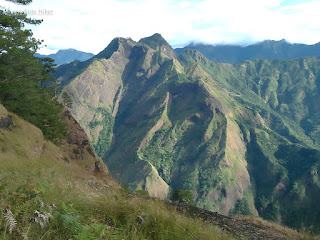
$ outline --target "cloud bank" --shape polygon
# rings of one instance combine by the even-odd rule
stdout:
[[[320,1],[284,0],[188,0],[177,1],[171,0],[92,0],[88,1],[76,0],[34,0],[30,6],[16,6],[5,1],[0,0],[0,5],[12,9],[28,10],[33,18],[41,18],[45,21],[41,25],[32,28],[35,37],[44,40],[47,47],[40,51],[45,52],[57,49],[72,48],[93,53],[97,53],[106,47],[112,39],[119,36],[124,37],[130,37],[135,40],[157,33],[161,33],[173,47],[183,46],[191,42],[201,42],[213,44],[240,44],[244,45],[267,39],[277,40],[285,39],[291,42],[313,44],[320,41],[320,23],[317,19]]]

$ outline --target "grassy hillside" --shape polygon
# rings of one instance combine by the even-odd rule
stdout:
[[[256,215],[297,228],[313,226],[315,232],[319,230],[318,202],[320,197],[317,172],[319,164],[318,121],[319,110],[317,104],[319,86],[318,77],[319,58],[312,58],[285,60],[255,60],[233,65],[212,62],[195,50],[187,50],[178,56],[174,54],[171,48],[158,33],[137,43],[127,39],[115,39],[99,56],[75,77],[67,78],[62,74],[60,79],[68,85],[64,88],[73,98],[75,103],[72,112],[91,138],[96,150],[107,164],[113,177],[132,190],[147,190],[152,197],[168,198],[170,191],[180,188],[191,191],[197,206],[210,210],[231,215],[243,214]]]
[[[37,128],[13,114],[9,113],[0,105],[0,115],[1,120],[9,115],[15,126],[10,130],[0,128],[0,193],[0,239],[79,239],[83,240],[92,239],[232,239],[211,225],[204,223],[199,219],[192,219],[176,212],[172,209],[165,206],[163,202],[155,200],[148,200],[125,192],[109,177],[101,172],[94,171],[95,160],[93,156],[88,153],[81,159],[73,159],[65,160],[69,153],[64,146],[58,147],[44,140],[42,132]]]

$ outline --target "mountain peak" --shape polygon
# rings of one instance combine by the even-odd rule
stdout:
[[[261,42],[259,42],[253,45],[268,45],[283,44],[290,44],[286,39],[283,39],[279,40],[265,40]]]
[[[160,47],[165,46],[169,46],[168,42],[160,35],[162,34],[156,33],[155,34],[149,37],[143,38],[139,40],[139,43],[143,43],[154,49],[158,49]]]
[[[66,49],[61,49],[57,52],[79,52],[81,51],[77,51],[77,50],[73,48],[70,48]]]
[[[158,33],[156,33],[152,35],[152,36],[140,39],[138,43],[141,43],[146,45],[155,50],[159,50],[170,58],[176,58],[176,55],[174,51],[167,41]]]
[[[105,49],[95,56],[98,58],[105,58],[107,59],[111,57],[113,53],[117,51],[121,45],[127,45],[131,43],[131,45],[134,41],[130,38],[126,39],[128,38],[116,37],[118,38],[114,38]]]
[[[35,56],[40,57],[47,57],[51,58],[55,60],[55,64],[60,65],[70,63],[76,60],[81,61],[85,61],[93,57],[94,55],[91,53],[84,52],[71,48],[67,49],[62,49],[58,51],[54,54],[44,55],[39,54],[35,54]]]

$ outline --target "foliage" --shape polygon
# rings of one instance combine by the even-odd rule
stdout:
[[[70,108],[72,108],[73,102],[71,97],[68,93],[64,91],[62,94],[61,98],[62,100],[62,104],[67,107]]]
[[[237,201],[233,210],[232,209],[229,213],[230,216],[241,215],[251,215],[252,213],[250,209],[249,205],[246,199],[244,198],[242,199]]]
[[[97,126],[101,126],[103,127],[99,135],[99,137],[95,143],[93,143],[93,146],[96,153],[99,157],[103,158],[109,149],[111,144],[113,131],[114,121],[114,119],[110,111],[102,108],[98,108],[97,112],[101,113],[103,120],[90,122],[89,127],[89,128],[93,129]]]
[[[172,188],[190,189],[197,196],[196,205],[211,210],[220,208],[222,212],[232,209],[229,214],[247,214],[256,208],[261,216],[275,221],[296,222],[296,226],[318,224],[317,211],[307,212],[298,211],[296,207],[304,205],[311,209],[318,209],[320,183],[318,175],[320,140],[319,89],[320,63],[319,58],[313,57],[285,60],[270,60],[262,59],[233,64],[212,62],[196,51],[188,49],[176,58],[166,58],[163,46],[167,44],[161,36],[157,34],[151,37],[142,39],[135,46],[124,45],[125,54],[120,50],[121,62],[126,62],[124,70],[112,68],[121,78],[121,95],[105,102],[98,102],[99,106],[120,101],[115,110],[110,106],[115,115],[112,122],[98,117],[90,123],[90,133],[94,136],[105,122],[109,123],[108,133],[99,136],[112,136],[112,144],[105,145],[106,138],[97,139],[97,145],[102,142],[101,149],[110,149],[102,155],[112,174],[120,177],[121,181],[140,188],[139,183],[145,180],[146,174],[139,174],[151,165],[156,169],[160,177]],[[235,207],[228,201],[224,205],[224,199],[229,197],[239,199],[233,194],[226,194],[229,190],[238,188],[243,191],[250,179],[250,196],[236,202]],[[83,68],[73,75],[66,71],[65,77],[69,82],[78,77],[80,72],[92,74],[91,66]],[[119,41],[115,39],[104,53],[113,54],[117,49]],[[292,207],[293,214],[286,215],[286,209]],[[79,91],[74,85],[67,90]],[[301,214],[300,218],[291,218],[296,214]],[[80,104],[89,104],[83,98]],[[117,63],[109,59],[110,66]],[[146,167],[138,170],[136,165]],[[213,195],[216,201],[211,201]],[[110,82],[110,88],[114,87]]]
[[[134,192],[136,192],[136,194],[138,194],[140,196],[148,197],[149,196],[149,192],[145,190],[138,190]]]
[[[52,71],[52,61],[48,59],[41,59],[41,61],[33,56],[40,43],[39,41],[33,38],[31,30],[24,30],[25,23],[30,24],[38,24],[42,21],[29,19],[24,13],[13,13],[7,10],[0,10],[0,30],[2,37],[0,41],[0,102],[9,110],[29,121],[41,129],[47,139],[57,142],[65,136],[65,125],[60,121],[59,117],[62,107],[54,97],[54,93],[45,85],[52,81],[50,74]],[[15,1],[13,2],[26,4],[32,1]]]
[[[193,196],[191,191],[187,190],[180,189],[176,189],[172,192],[171,196],[171,200],[175,202],[186,204],[193,205],[194,203],[194,201]]]
[[[3,147],[9,149],[5,152],[0,151],[0,182],[3,187],[0,196],[0,208],[9,209],[17,223],[11,234],[6,226],[6,220],[0,215],[0,240],[29,239],[41,239],[54,240],[71,239],[75,240],[100,239],[189,239],[230,239],[232,238],[223,234],[211,224],[207,224],[198,219],[189,218],[177,212],[172,208],[168,208],[164,202],[156,199],[150,199],[119,190],[119,186],[110,179],[102,176],[96,177],[77,161],[71,161],[67,163],[61,159],[62,151],[56,146],[49,142],[45,142],[45,146],[43,152],[39,158],[32,157],[29,152],[33,150],[34,142],[39,142],[38,135],[40,131],[14,116],[14,120],[18,126],[16,131],[8,131],[0,130],[0,141]],[[25,140],[27,137],[31,142],[30,147]],[[96,183],[94,187],[89,183],[93,181]],[[45,221],[43,216],[48,216]]]
[[[157,33],[155,34],[150,37],[143,38],[138,42],[143,43],[149,46],[154,49],[158,49],[160,47],[164,45],[168,45],[168,43],[166,41],[160,34]]]

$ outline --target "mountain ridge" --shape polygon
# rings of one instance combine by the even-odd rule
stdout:
[[[190,231],[203,239],[230,239],[234,237],[242,239],[257,239],[262,237],[266,239],[299,239],[302,235],[290,229],[256,219],[233,219],[188,205],[165,202],[126,192],[120,189],[118,183],[111,179],[106,170],[102,170],[102,163],[97,167],[97,162],[83,130],[66,109],[60,118],[68,124],[68,138],[58,146],[44,140],[41,130],[17,116],[9,112],[0,104],[0,155],[1,169],[0,190],[3,194],[0,200],[0,210],[3,215],[3,208],[9,209],[16,225],[9,231],[1,227],[1,238],[6,239],[32,238],[36,239],[46,234],[47,239],[66,238],[74,237],[78,239],[97,239],[103,237],[132,237],[140,234],[136,239],[141,239],[141,236],[148,236],[149,231],[139,230],[132,234],[130,227],[136,223],[137,219],[130,220],[131,215],[138,215],[145,221],[157,220],[157,226],[170,219],[169,225],[162,231],[152,227],[159,237],[168,237],[172,236],[176,239],[189,239],[183,230],[180,234],[179,230],[183,226],[190,226]],[[105,225],[105,218],[117,220],[119,215],[128,220],[129,229],[121,230],[111,222]],[[72,223],[64,221],[60,216],[69,211],[67,215],[75,221]],[[41,222],[41,215],[50,215],[50,220],[45,223]],[[170,231],[174,235],[168,235],[167,229],[178,226]],[[93,230],[100,226],[104,231]],[[201,225],[199,233],[194,229]],[[31,204],[28,209],[20,207]],[[29,229],[26,233],[19,229]],[[77,231],[73,230],[73,226],[77,226]],[[165,215],[163,220],[160,213]],[[50,233],[46,227],[50,226]],[[126,226],[122,223],[122,229]],[[34,222],[29,221],[36,218]]]
[[[194,43],[187,46],[183,48],[176,48],[175,50],[178,54],[182,53],[184,49],[192,49],[196,50],[200,52],[205,56],[212,61],[216,62],[233,63],[238,63],[242,62],[246,60],[263,59],[285,59],[305,57],[314,56],[320,56],[320,45],[319,43],[312,45],[301,44],[295,43],[290,43],[283,39],[279,41],[271,40],[267,40],[250,45],[246,46],[232,45],[214,45],[198,43]]]
[[[108,166],[113,177],[133,190],[139,189],[146,190],[153,196],[164,198],[168,196],[169,190],[179,188],[191,190],[197,206],[229,215],[244,214],[258,214],[267,219],[280,222],[292,227],[301,228],[302,224],[311,225],[319,222],[311,210],[317,209],[319,175],[314,175],[319,166],[318,118],[317,91],[319,86],[317,81],[319,58],[305,58],[289,60],[261,60],[247,61],[238,64],[214,63],[195,50],[187,50],[179,55],[170,55],[163,47],[163,39],[151,47],[143,42],[123,41],[108,58],[96,58],[75,77],[67,78],[61,73],[60,80],[68,82],[63,90],[71,95],[75,103],[71,111],[90,137],[96,151],[104,160]],[[301,169],[305,153],[308,158],[308,164]],[[301,204],[306,206],[304,210],[300,209]]]
[[[89,59],[94,56],[94,54],[80,51],[77,50],[72,48],[68,48],[70,49],[66,49],[58,50],[58,52],[54,54],[45,55],[41,54],[35,54],[36,57],[48,57],[53,59],[57,65],[61,65],[70,63],[76,60],[79,61],[85,61]]]

